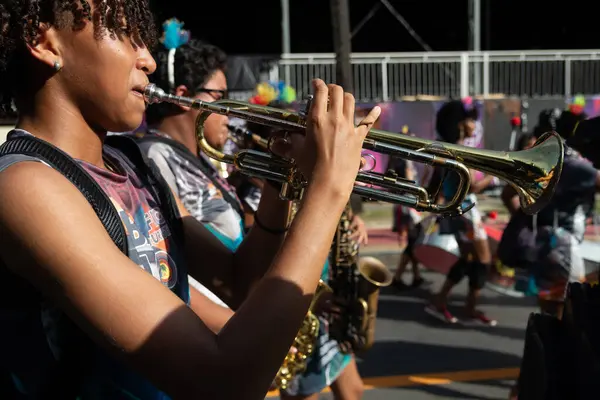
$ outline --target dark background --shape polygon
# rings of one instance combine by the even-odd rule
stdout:
[[[551,2],[536,0],[482,0],[482,33],[481,42],[482,50],[557,49],[591,49],[600,47],[600,25],[593,6],[594,2]],[[243,1],[239,0],[151,0],[155,12],[160,22],[173,16],[183,20],[193,36],[206,40],[221,47],[231,55],[267,54],[272,55],[281,53],[281,11],[280,0]],[[390,0],[390,2],[407,21],[421,38],[435,51],[460,51],[468,49],[468,0]],[[329,0],[290,0],[291,53],[333,52],[332,33]],[[352,52],[399,52],[424,50],[385,7],[381,7],[373,17],[352,40]],[[355,27],[378,0],[349,0],[351,27]]]

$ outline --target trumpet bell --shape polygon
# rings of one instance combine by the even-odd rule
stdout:
[[[556,186],[561,176],[564,159],[564,144],[562,138],[555,132],[550,132],[541,136],[531,149],[507,153],[507,156],[511,158],[513,167],[501,169],[501,165],[494,166],[500,170],[493,173],[500,172],[499,178],[508,182],[517,192],[524,212],[531,215],[538,212],[548,204],[552,197]]]
[[[372,129],[366,137],[376,144],[371,147],[376,151],[379,147],[383,149],[387,146],[399,147],[413,150],[419,153],[427,153],[451,159],[463,164],[470,169],[480,171],[495,176],[513,186],[518,194],[522,211],[530,215],[537,213],[549,203],[561,175],[564,158],[564,146],[562,138],[555,132],[548,132],[540,136],[532,148],[526,150],[509,152],[480,149],[442,142],[437,142],[412,136],[393,133]],[[444,166],[434,160],[433,165]]]

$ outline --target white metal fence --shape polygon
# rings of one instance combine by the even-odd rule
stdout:
[[[479,96],[562,97],[578,94],[600,94],[600,50],[546,50],[542,51],[441,52],[403,53],[354,53],[351,57],[355,98],[361,101],[392,101],[418,96],[453,97]],[[271,69],[269,79],[274,80],[283,80],[295,88],[300,97],[309,93],[311,80],[317,77],[329,82],[335,81],[335,55],[331,53],[316,54],[284,54],[278,64]]]

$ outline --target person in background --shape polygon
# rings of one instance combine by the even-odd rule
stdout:
[[[260,203],[261,196],[265,183],[263,179],[246,175],[234,169],[228,177],[228,181],[231,186],[235,188],[238,197],[242,203],[244,214],[244,228],[247,233],[254,224],[254,216]],[[254,135],[260,138],[268,141],[271,134],[271,129],[265,125],[248,122],[231,127]],[[266,151],[248,135],[244,135],[231,147],[233,152],[245,149],[249,150]],[[277,103],[272,103],[271,107],[279,107]]]
[[[480,119],[474,103],[472,97],[468,97],[462,100],[462,101],[466,109],[470,112],[473,117],[473,131],[472,135],[463,139],[462,145],[469,147],[478,148],[483,148],[483,125]]]
[[[565,144],[563,169],[554,194],[548,205],[533,216],[524,216],[526,226],[531,233],[531,239],[526,244],[521,252],[527,255],[524,261],[529,272],[529,278],[526,288],[528,294],[537,296],[539,306],[542,313],[548,314],[560,319],[562,318],[567,286],[571,282],[581,282],[585,280],[585,267],[579,244],[584,240],[586,220],[585,203],[600,190],[600,172],[588,161],[572,148]],[[581,117],[568,111],[564,111],[556,122],[556,131],[566,141],[574,130],[575,122]],[[511,390],[510,399],[518,399],[518,381]],[[514,195],[509,203],[511,208],[516,208]],[[543,134],[542,128],[535,131]],[[519,215],[518,208],[514,215]]]
[[[413,222],[408,229],[407,242],[399,261],[392,284],[399,290],[404,290],[413,288],[417,288],[430,283],[424,279],[421,274],[419,262],[416,258],[413,253],[415,243],[421,232],[422,227],[420,219]],[[411,267],[412,277],[412,281],[409,285],[404,282],[403,276],[409,263]]]
[[[476,308],[477,300],[486,281],[491,258],[487,235],[482,223],[482,217],[476,205],[477,201],[476,194],[482,191],[494,181],[494,177],[488,175],[479,180],[475,180],[475,171],[471,171],[471,180],[470,193],[463,202],[462,207],[474,206],[468,212],[460,216],[441,219],[440,224],[440,232],[453,233],[456,237],[461,249],[461,256],[455,265],[451,268],[441,289],[432,299],[425,309],[427,313],[447,323],[455,323],[459,321],[447,308],[448,296],[454,286],[460,282],[465,276],[469,276],[469,290],[466,303],[465,318],[471,322],[483,324],[489,326],[495,326],[497,321],[488,317],[485,313]],[[441,107],[436,116],[436,130],[442,141],[458,144],[462,144],[465,138],[471,137],[475,128],[475,121],[478,117],[476,109],[469,109],[460,101],[449,101]],[[458,175],[451,171],[443,182],[443,198],[448,199],[453,198],[458,186]]]
[[[150,104],[146,112],[147,130],[135,134],[143,151],[157,165],[162,176],[182,202],[188,212],[197,220],[202,223],[231,250],[236,250],[243,238],[243,215],[242,206],[233,187],[220,177],[218,170],[208,157],[199,150],[195,131],[195,120],[199,111],[166,103]],[[217,47],[190,37],[190,33],[179,29],[181,23],[174,18],[163,22],[163,41],[153,55],[157,63],[157,69],[150,77],[150,81],[161,88],[166,88],[178,96],[191,97],[207,102],[223,99],[227,93],[227,84],[225,73],[227,57],[225,53]],[[206,120],[204,134],[210,145],[221,150],[228,138],[228,117],[212,113]],[[190,277],[190,285],[222,306],[227,306],[196,280]],[[175,41],[167,35],[179,35],[188,39],[184,42],[179,42],[177,47],[169,45]],[[203,297],[192,295],[192,302]],[[223,311],[223,318],[233,313]]]
[[[527,216],[521,211],[519,199],[517,191],[509,184],[505,185],[501,194],[501,199],[510,216],[509,221],[505,228],[497,250],[497,260],[488,283],[489,288],[499,293],[514,297],[523,297],[524,293],[517,288],[518,270],[523,274],[527,274],[527,264],[525,250],[526,246],[532,241],[532,231],[528,228]],[[533,134],[521,134],[517,142],[516,151],[530,149],[535,144],[536,138]]]
[[[394,276],[393,284],[397,289],[402,290],[420,287],[426,282],[421,275],[418,260],[414,257],[413,252],[414,245],[420,232],[421,214],[413,208],[400,205],[394,205],[393,219],[393,231],[398,232],[400,246],[405,246]],[[417,181],[417,174],[412,161],[390,156],[387,169],[394,171],[397,176],[401,178],[413,181]],[[412,283],[408,286],[403,280],[403,276],[409,263],[411,264],[412,278]]]
[[[393,226],[392,231],[397,232],[401,246],[406,245],[409,229],[418,222],[417,219],[420,219],[419,213],[412,208],[394,203],[393,210]],[[417,178],[417,172],[412,161],[403,158],[390,156],[388,160],[387,171],[393,171],[399,178],[416,182]]]

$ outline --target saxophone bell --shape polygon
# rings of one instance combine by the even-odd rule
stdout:
[[[358,271],[363,279],[360,280],[359,293],[359,300],[362,310],[362,320],[360,326],[360,342],[356,347],[355,351],[363,352],[369,350],[372,346],[375,340],[375,327],[378,305],[378,300],[380,288],[389,286],[393,280],[393,275],[383,263],[378,259],[374,257],[360,257],[358,265]]]

